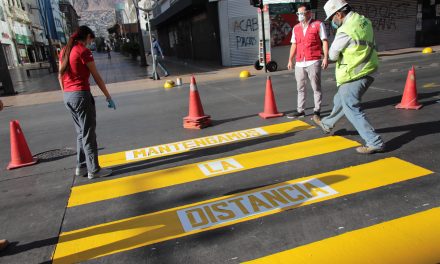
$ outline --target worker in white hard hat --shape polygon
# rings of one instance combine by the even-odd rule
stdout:
[[[357,148],[356,151],[362,154],[370,154],[383,151],[385,146],[383,140],[375,131],[372,125],[367,121],[366,116],[360,106],[362,96],[373,82],[374,78],[371,76],[378,68],[378,58],[371,21],[363,16],[353,11],[345,0],[330,0],[323,6],[327,16],[326,20],[330,20],[333,27],[337,30],[334,41],[331,46],[329,52],[329,59],[336,62],[336,79],[338,90],[334,97],[334,105],[331,114],[321,120],[315,118],[311,119],[326,133],[330,133],[336,124],[344,115],[349,120],[365,142],[365,145]]]

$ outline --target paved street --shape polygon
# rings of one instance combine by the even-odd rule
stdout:
[[[138,80],[144,80],[151,76],[152,66],[151,56],[146,57],[150,66],[144,67],[139,67],[139,61],[133,60],[118,53],[112,51],[112,58],[108,59],[106,53],[100,53],[94,52],[94,55],[97,67],[104,81],[109,84]],[[14,86],[15,91],[21,94],[27,94],[59,90],[57,74],[49,73],[47,69],[30,72],[30,78],[26,74],[26,69],[31,68],[37,68],[38,64],[29,64],[22,67],[18,67],[10,70],[11,76]],[[169,70],[172,77],[188,74],[195,72],[201,73],[209,71],[213,71],[221,67],[215,66],[208,63],[199,63],[199,66],[194,63],[190,63],[178,61],[174,58],[167,58],[165,64]],[[95,85],[95,83],[92,79],[90,84]],[[162,76],[163,72],[158,72]]]
[[[388,145],[385,152],[367,156],[356,154],[354,148],[364,143],[346,119],[342,119],[331,135],[325,135],[309,121],[313,110],[311,91],[308,96],[306,118],[292,121],[284,117],[264,120],[257,115],[263,110],[266,76],[260,72],[255,76],[242,81],[238,77],[202,81],[198,86],[205,113],[212,116],[214,126],[201,130],[187,130],[182,127],[182,118],[188,114],[188,85],[171,89],[155,88],[116,93],[113,97],[119,107],[115,110],[108,109],[102,96],[96,99],[98,125],[97,131],[101,165],[114,168],[114,174],[108,178],[93,180],[73,176],[75,165],[75,133],[71,117],[60,100],[25,106],[8,105],[0,116],[0,237],[11,241],[12,245],[0,255],[0,263],[132,263],[354,263],[440,263],[440,167],[439,162],[440,52],[427,55],[420,53],[382,57],[380,70],[373,84],[364,96],[362,105],[370,121]],[[19,120],[32,153],[41,159],[36,165],[11,171],[5,169],[10,159],[9,122],[12,118]],[[292,72],[282,71],[271,74],[279,111],[290,114],[296,107],[296,87]],[[134,71],[128,70],[130,62],[116,56],[110,64],[104,63],[104,57],[96,56],[101,71],[115,67],[102,76],[122,91],[126,81],[145,77],[138,67]],[[419,111],[398,110],[393,107],[400,102],[408,71],[414,64],[420,102],[424,106]],[[334,65],[323,73],[323,115],[329,114],[335,92]],[[126,68],[130,75],[123,70],[120,75],[110,73]]]

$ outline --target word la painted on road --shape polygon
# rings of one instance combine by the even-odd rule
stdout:
[[[197,165],[202,172],[207,176],[210,176],[218,174],[223,174],[223,173],[235,171],[244,168],[239,162],[232,158],[228,158],[226,159],[219,160],[203,163],[201,163]]]
[[[318,179],[311,179],[293,184],[282,185],[273,188],[239,196],[224,200],[184,209],[177,212],[180,220],[185,231],[189,232],[194,230],[206,228],[239,219],[286,207],[297,205],[305,202],[315,200],[339,193]]]
[[[203,147],[207,147],[239,141],[264,136],[269,134],[261,128],[252,129],[212,136],[180,142],[150,147],[130,151],[126,151],[126,160],[135,160],[150,157],[166,155],[181,152],[188,151],[197,148]]]

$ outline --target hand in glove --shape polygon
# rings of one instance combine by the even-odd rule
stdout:
[[[112,109],[116,110],[116,105],[114,101],[110,98],[107,98],[106,100],[108,104],[108,108],[114,108]]]

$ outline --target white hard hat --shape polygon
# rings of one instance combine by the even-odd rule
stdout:
[[[324,20],[327,20],[339,10],[349,4],[344,0],[328,0],[326,4],[324,5],[324,9],[326,13],[327,18]]]

